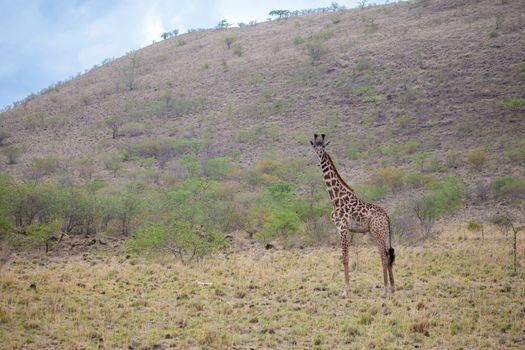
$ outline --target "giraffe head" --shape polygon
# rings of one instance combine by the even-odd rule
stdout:
[[[325,143],[325,134],[321,134],[321,136],[317,135],[319,134],[314,134],[314,140],[310,142],[313,148],[319,159],[323,158],[322,157],[325,152],[325,147],[329,145],[330,141]]]

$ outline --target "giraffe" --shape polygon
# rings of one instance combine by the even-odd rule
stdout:
[[[336,227],[341,240],[342,258],[344,269],[344,276],[345,284],[341,297],[347,297],[349,288],[348,243],[355,233],[369,233],[377,247],[380,255],[383,269],[384,285],[384,292],[381,297],[386,298],[388,290],[388,281],[390,285],[390,291],[394,293],[394,280],[392,268],[395,257],[395,253],[391,243],[391,233],[389,217],[384,209],[376,205],[368,203],[360,199],[352,188],[343,180],[330,156],[325,149],[331,142],[325,142],[325,134],[318,135],[314,133],[314,141],[310,141],[317,156],[322,170],[327,191],[333,206],[331,218]]]

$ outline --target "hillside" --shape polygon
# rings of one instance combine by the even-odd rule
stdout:
[[[193,32],[165,40],[97,67],[69,81],[58,84],[2,113],[0,127],[10,135],[4,143],[0,169],[26,181],[36,180],[81,185],[97,178],[116,185],[139,181],[152,186],[171,186],[194,176],[212,176],[207,162],[212,159],[227,162],[228,173],[215,176],[230,186],[248,182],[247,192],[255,192],[249,176],[252,168],[274,178],[255,181],[255,185],[270,185],[281,179],[297,184],[294,176],[314,169],[314,158],[308,142],[314,132],[327,134],[332,143],[330,148],[343,176],[369,199],[387,206],[392,211],[401,203],[417,198],[433,183],[456,175],[466,186],[469,215],[484,219],[498,201],[498,194],[487,195],[496,179],[509,176],[517,183],[511,192],[519,201],[523,197],[525,110],[524,93],[525,89],[525,4],[521,1],[455,1],[418,1],[298,17],[238,28]],[[276,175],[259,164],[265,160],[277,162],[288,175]],[[14,149],[18,154],[9,165],[7,155]],[[115,139],[109,124],[111,119],[116,128]],[[298,184],[298,193],[306,193],[305,186]]]

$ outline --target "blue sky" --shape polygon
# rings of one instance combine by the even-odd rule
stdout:
[[[329,6],[332,1],[310,0],[261,0],[257,1],[227,0],[87,0],[0,0],[0,53],[0,110],[13,102],[21,99],[33,92],[37,92],[55,82],[64,80],[101,62],[106,58],[119,57],[131,50],[141,48],[151,44],[153,40],[159,41],[161,33],[177,28],[183,34],[190,28],[212,28],[222,19],[227,19],[229,23],[248,22],[252,20],[264,21],[272,9],[287,9],[291,10]],[[350,7],[356,7],[358,0],[346,0],[337,3]]]

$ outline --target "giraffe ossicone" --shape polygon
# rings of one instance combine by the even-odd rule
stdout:
[[[343,180],[330,156],[326,151],[329,142],[325,142],[325,134],[314,134],[314,140],[310,142],[318,158],[328,194],[333,206],[331,218],[340,236],[341,244],[345,284],[342,295],[344,297],[348,296],[349,284],[348,247],[349,235],[356,233],[369,233],[377,247],[380,255],[383,269],[384,285],[384,293],[382,297],[386,297],[389,286],[392,293],[394,289],[394,278],[392,269],[395,258],[395,252],[391,242],[391,231],[390,218],[384,209],[379,206],[361,200],[353,189]]]

